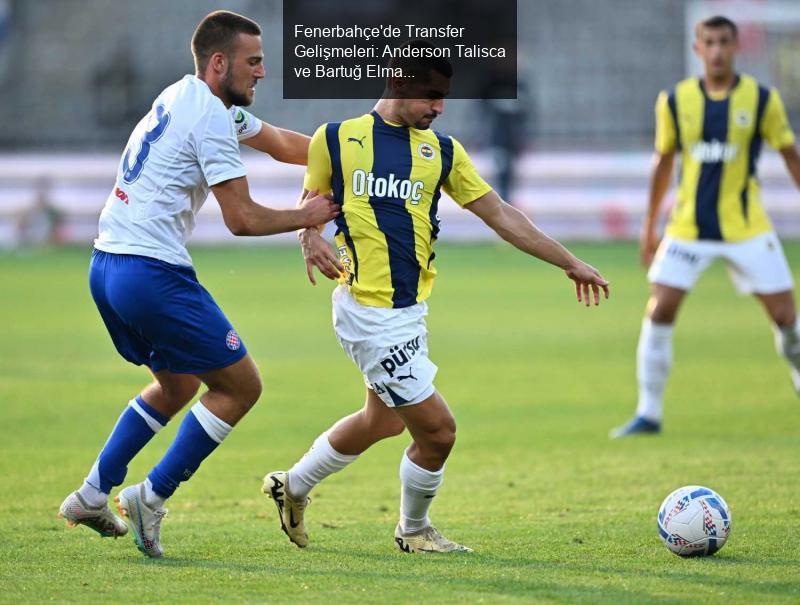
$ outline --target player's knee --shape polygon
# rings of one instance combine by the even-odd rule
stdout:
[[[254,362],[248,356],[249,363],[245,361],[245,363],[237,374],[231,386],[233,390],[232,394],[244,411],[248,410],[254,406],[260,397],[263,391],[263,385],[260,374]]]
[[[181,402],[182,405],[186,405],[195,398],[199,389],[200,383],[199,381],[195,382],[187,382],[180,385],[175,394],[175,399]]]
[[[263,384],[260,377],[257,372],[247,381],[240,387],[238,397],[242,405],[245,409],[249,409],[253,407],[260,397],[263,391]]]
[[[185,378],[164,382],[160,384],[163,395],[170,402],[178,407],[182,407],[189,403],[197,395],[201,382],[193,376],[187,376]]]
[[[439,458],[443,463],[449,455],[455,443],[456,437],[455,422],[442,424],[439,429],[426,435],[425,444],[426,448],[432,456]]]

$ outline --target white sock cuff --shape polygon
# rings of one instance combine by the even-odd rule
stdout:
[[[147,504],[156,508],[161,508],[166,500],[167,499],[156,493],[154,489],[152,483],[149,478],[146,478],[144,482],[144,499]]]
[[[800,333],[800,318],[793,325],[787,326],[780,326],[775,323],[775,330],[781,334],[787,337],[797,337]]]
[[[149,427],[154,433],[158,433],[164,426],[143,409],[136,399],[131,399],[128,404],[132,409],[142,417]]]
[[[671,338],[674,330],[674,324],[668,324],[654,323],[650,318],[645,318],[642,323],[642,334],[657,339],[666,339]]]
[[[402,484],[420,491],[434,491],[442,484],[445,466],[436,471],[430,471],[419,466],[410,459],[406,450],[402,458],[400,466],[400,477]]]
[[[330,444],[329,435],[331,431],[329,430],[317,437],[312,446],[312,448],[318,450],[322,455],[330,458],[343,465],[349,464],[356,460],[359,456],[358,454],[352,455],[343,454],[339,452]]]
[[[208,435],[212,439],[218,443],[222,442],[232,430],[231,426],[217,417],[204,406],[200,400],[191,408],[191,412]]]

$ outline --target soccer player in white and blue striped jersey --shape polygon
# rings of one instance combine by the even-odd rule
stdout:
[[[208,388],[183,419],[175,439],[166,454],[142,482],[123,489],[116,499],[120,512],[128,517],[138,548],[149,557],[161,557],[160,524],[166,512],[163,505],[182,482],[188,480],[256,402],[262,389],[258,370],[235,329],[197,278],[185,244],[193,228],[196,215],[212,189],[220,205],[225,223],[234,234],[256,236],[292,231],[326,222],[338,214],[334,203],[320,195],[295,210],[274,210],[252,201],[239,151],[239,140],[284,162],[306,164],[309,137],[265,125],[240,107],[252,103],[257,82],[264,76],[260,26],[247,18],[220,10],[203,18],[191,40],[197,75],[189,75],[165,89],[133,131],[119,166],[115,185],[102,212],[89,272],[91,293],[118,353],[130,363],[147,366],[154,379],[125,408],[81,487],[66,498],[59,511],[71,526],[82,524],[107,537],[127,534],[126,523],[110,511],[107,500],[112,489],[124,481],[129,462],[176,413],[194,398],[202,382]]]

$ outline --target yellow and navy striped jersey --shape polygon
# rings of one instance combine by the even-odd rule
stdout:
[[[718,95],[706,92],[702,79],[692,78],[679,82],[672,92],[661,92],[656,103],[656,129],[655,148],[658,153],[680,152],[681,163],[678,196],[666,231],[667,235],[679,239],[741,241],[771,230],[772,226],[761,203],[756,167],[763,140],[777,150],[793,144],[794,138],[778,90],[762,87],[751,77],[741,74],[729,91]]]
[[[462,145],[453,138],[428,129],[422,130],[398,125],[385,121],[374,111],[368,114],[338,123],[323,124],[314,134],[310,144],[304,189],[325,192],[332,191],[334,201],[341,205],[341,213],[335,220],[337,253],[347,273],[342,279],[357,302],[367,306],[398,308],[410,306],[429,298],[435,275],[433,245],[439,231],[438,205],[442,188],[462,207],[490,191],[491,187],[480,177]]]

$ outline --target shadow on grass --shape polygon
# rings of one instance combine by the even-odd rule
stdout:
[[[472,553],[449,556],[410,556],[399,553],[383,554],[316,547],[311,558],[305,553],[261,552],[259,562],[181,558],[145,561],[144,564],[167,568],[185,568],[243,574],[268,575],[296,579],[300,577],[321,585],[333,580],[345,587],[377,584],[386,590],[413,591],[423,583],[456,593],[546,598],[557,600],[618,603],[625,602],[667,603],[682,601],[670,591],[678,578],[685,589],[701,588],[706,601],[718,589],[729,595],[797,596],[800,592],[800,582],[742,577],[739,566],[763,566],[765,561],[743,556],[714,557],[676,561],[676,565],[665,564],[659,569],[646,570],[594,565],[590,562],[519,560]],[[793,568],[794,562],[782,560],[773,564]],[[559,575],[563,580],[552,579]]]

